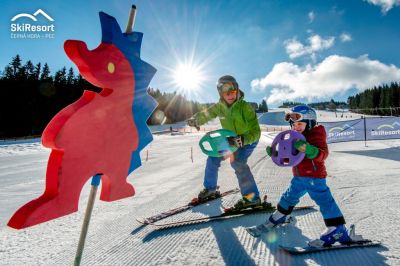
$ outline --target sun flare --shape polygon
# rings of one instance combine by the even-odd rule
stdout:
[[[198,67],[188,64],[181,64],[173,71],[173,75],[174,83],[180,88],[178,89],[187,90],[196,90],[200,88],[201,84],[201,83],[204,79],[203,75]]]

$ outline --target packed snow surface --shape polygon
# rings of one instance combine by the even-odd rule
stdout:
[[[136,196],[114,202],[96,201],[83,254],[82,265],[384,265],[400,265],[400,192],[400,140],[373,141],[363,142],[353,142],[329,144],[330,154],[326,162],[328,173],[327,182],[344,214],[348,225],[354,223],[358,234],[382,242],[382,247],[360,248],[332,251],[296,256],[290,255],[279,249],[279,245],[306,245],[307,241],[317,237],[325,228],[319,209],[295,212],[297,223],[276,230],[257,239],[247,234],[243,227],[256,225],[266,220],[268,214],[258,214],[220,221],[158,230],[151,226],[141,226],[136,220],[185,204],[201,190],[206,156],[201,153],[198,142],[203,133],[190,134],[156,135],[154,141],[142,151],[142,166],[127,177],[136,189]],[[23,230],[16,230],[6,226],[9,218],[20,206],[37,197],[43,192],[46,167],[49,150],[41,146],[39,139],[22,142],[3,142],[0,146],[0,265],[72,265],[76,250],[90,187],[89,180],[81,193],[79,212]],[[262,194],[268,195],[268,200],[275,204],[290,182],[292,169],[277,167],[265,153],[265,148],[277,133],[263,132],[262,137],[249,163]],[[202,217],[221,213],[223,206],[232,206],[240,197],[239,193],[160,221],[168,222],[195,217]],[[228,162],[224,162],[220,170],[219,183],[222,192],[238,186],[235,175]],[[309,197],[305,196],[299,205],[314,204]],[[323,115],[330,121],[338,120],[327,112]],[[193,163],[190,157],[193,149]]]

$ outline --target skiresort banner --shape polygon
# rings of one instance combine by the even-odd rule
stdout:
[[[400,117],[374,117],[372,118],[366,118],[354,120],[350,120],[341,122],[324,122],[318,123],[324,125],[327,135],[327,142],[332,143],[350,141],[384,140],[385,139],[395,139],[400,138]]]
[[[318,123],[324,125],[327,135],[327,142],[330,143],[340,142],[351,141],[365,140],[364,127],[364,119],[358,119],[356,120],[351,120],[340,122]]]

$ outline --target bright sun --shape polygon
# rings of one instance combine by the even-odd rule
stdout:
[[[173,71],[173,75],[174,81],[179,88],[183,90],[195,90],[200,88],[201,84],[201,83],[204,79],[203,75],[199,69],[198,67],[192,65],[186,64],[181,64]]]

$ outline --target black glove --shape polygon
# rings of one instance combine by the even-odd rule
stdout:
[[[228,140],[229,145],[234,146],[240,148],[244,146],[244,137],[240,135],[239,135],[235,137],[231,136],[232,137],[227,137],[227,142]]]
[[[187,124],[192,127],[194,127],[198,130],[200,130],[200,126],[198,124],[196,119],[195,118],[191,118],[187,120]]]

